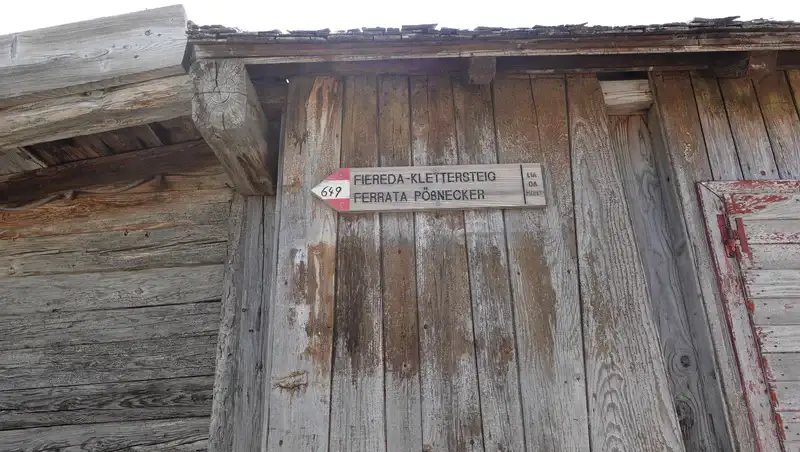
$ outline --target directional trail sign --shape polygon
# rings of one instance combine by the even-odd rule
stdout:
[[[314,194],[339,212],[350,213],[377,211],[411,211],[449,209],[540,207],[545,206],[545,200],[541,164],[525,164],[461,165],[364,168],[343,168],[336,171],[311,190]]]

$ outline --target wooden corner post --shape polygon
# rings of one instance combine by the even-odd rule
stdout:
[[[277,150],[269,149],[266,140],[267,120],[258,100],[255,89],[246,70],[245,64],[241,60],[233,59],[222,59],[218,60],[200,60],[194,63],[191,70],[195,91],[192,102],[192,117],[196,126],[222,163],[237,190],[244,195],[274,195],[277,169]]]

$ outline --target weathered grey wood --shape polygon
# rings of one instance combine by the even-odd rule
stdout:
[[[47,347],[53,344],[70,345],[140,340],[148,338],[194,336],[209,334],[217,330],[219,322],[219,302],[208,302],[176,305],[156,306],[116,310],[102,310],[67,313],[57,311],[46,314],[30,314],[18,316],[3,316],[0,325],[0,350],[42,347]]]
[[[800,269],[800,246],[797,244],[772,244],[768,245],[754,244],[749,247],[749,253],[744,254],[742,259],[744,268],[765,269]]]
[[[768,298],[752,300],[753,308],[752,318],[755,325],[800,325],[800,298]]]
[[[267,129],[267,120],[244,64],[240,60],[230,59],[228,60],[200,60],[193,64],[192,73],[195,94],[192,98],[192,118],[197,128],[209,144],[227,172],[237,190],[244,195],[274,194],[277,169],[277,150],[268,148],[266,137]]]
[[[744,276],[749,295],[753,298],[771,298],[800,297],[800,270],[786,269],[772,269],[768,270],[750,270],[746,271]]]
[[[44,168],[46,165],[26,150],[21,148],[9,148],[11,149],[0,150],[0,176],[28,171],[32,171],[37,169]]]
[[[281,198],[276,283],[271,306],[274,310],[271,327],[273,336],[267,450],[326,451],[328,446],[334,296],[336,239],[336,213],[314,199],[307,188],[328,175],[339,166],[342,107],[342,82],[334,77],[296,78],[291,82],[286,118],[281,181],[279,188]]]
[[[730,337],[708,245],[703,217],[697,198],[696,182],[713,179],[696,105],[690,77],[684,73],[654,74],[651,78],[656,104],[648,116],[669,221],[683,298],[685,302],[694,344],[698,352],[700,372],[709,412],[724,419],[728,431],[717,430],[718,439],[729,438],[730,449],[754,450],[753,435],[741,386],[737,364],[730,342]],[[719,175],[728,173],[720,169]]]
[[[781,419],[786,442],[794,441],[797,442],[797,446],[800,446],[800,413],[796,412],[783,412],[779,413],[776,413]]]
[[[1,315],[21,315],[37,313],[84,311],[164,305],[214,300],[220,299],[222,294],[222,265],[165,268],[133,271],[37,276],[31,277],[0,278],[0,285],[4,288],[0,293],[0,303],[3,307]]]
[[[494,85],[495,121],[499,161],[504,163],[542,161],[546,180],[545,191],[548,203],[544,210],[505,210],[504,215],[519,365],[519,378],[527,450],[558,451],[583,451],[589,449],[589,432],[580,309],[572,191],[558,188],[571,185],[571,177],[565,84],[563,77],[535,79],[500,79]]]
[[[214,352],[217,336],[213,335],[178,338],[147,339],[128,342],[61,346],[55,345],[45,348],[0,351],[0,390],[13,390],[59,386],[92,384],[109,382],[201,376],[211,376],[214,372]]]
[[[132,450],[144,452],[198,452],[205,451],[207,447],[207,417],[197,417],[180,419],[140,421],[47,427],[16,430],[0,431],[0,442],[6,450],[18,452],[34,452],[46,450],[58,450],[67,452],[91,451],[96,452],[126,450]]]
[[[799,117],[800,115],[800,70],[787,70],[786,73],[787,78],[790,88],[792,96],[794,100],[795,108],[796,106]]]
[[[770,353],[766,351],[763,353],[765,370],[769,381],[792,381],[797,379],[797,375],[800,375],[800,353]]]
[[[483,443],[470,298],[469,275],[465,237],[464,215],[460,212],[432,212],[415,214],[416,270],[420,330],[421,378],[423,449],[434,451],[457,450],[462,451],[483,450]],[[454,164],[458,162],[452,86],[449,77],[411,77],[410,82],[411,130],[413,161],[415,165],[437,165]]]
[[[756,329],[761,347],[764,352],[777,353],[785,353],[800,352],[800,326],[796,325],[776,325],[771,326],[763,326]]]
[[[606,106],[607,114],[612,115],[628,115],[646,112],[654,102],[648,79],[635,79],[633,80],[618,80],[601,82],[601,86]]]
[[[800,452],[800,441],[785,441],[784,446],[785,452]]]
[[[776,396],[775,411],[796,411],[800,410],[800,381],[786,381],[784,382],[777,382],[773,388]]]
[[[380,238],[380,223],[378,213],[339,218],[337,241],[335,329],[331,402],[330,450],[376,452],[386,450],[384,411],[383,345]],[[377,78],[373,76],[357,76],[345,78],[344,88],[341,166],[346,167],[373,167],[378,165],[377,130]]]
[[[794,104],[791,93],[785,73],[777,70],[754,82],[760,108],[768,133],[780,177],[784,179],[800,179],[800,118]]]
[[[192,191],[161,191],[141,193],[96,194],[79,196],[73,200],[56,200],[35,208],[13,212],[0,212],[0,239],[106,231],[111,230],[131,230],[161,228],[181,225],[221,223],[227,220],[231,190],[227,189]]]
[[[800,203],[800,194],[792,194],[782,195],[774,193],[750,194],[744,194],[734,193],[725,195],[726,202],[729,206],[729,213],[741,218],[745,221],[772,220],[791,220],[795,221],[800,220],[800,209],[797,208]]]
[[[673,397],[684,444],[688,450],[720,450],[725,448],[715,435],[714,417],[706,417],[706,403],[698,367],[699,359],[695,350],[680,287],[680,281],[674,255],[659,178],[649,132],[643,118],[639,116],[610,118],[611,141],[619,167],[635,237],[647,279],[650,299],[658,328],[671,393]],[[724,423],[719,426],[724,432]]]
[[[788,243],[800,245],[800,221],[792,220],[755,220],[753,221],[743,221],[744,230],[748,244],[788,244]]]
[[[419,325],[417,319],[417,302],[415,258],[414,218],[412,213],[387,213],[380,216],[382,268],[381,279],[384,324],[385,406],[386,449],[393,452],[402,452],[422,449],[422,438],[420,376]],[[412,162],[410,135],[409,81],[407,77],[380,77],[379,81],[378,106],[378,137],[379,161],[382,166],[410,166]]]
[[[496,57],[488,56],[483,57],[472,57],[468,59],[468,75],[469,83],[474,84],[489,85],[495,77],[496,71]]]
[[[95,91],[88,94],[75,94],[61,98],[41,100],[14,106],[0,110],[0,149],[19,147],[81,135],[86,135],[190,115],[192,93],[191,82],[186,74],[128,85],[109,91]]]
[[[104,272],[111,272],[161,267],[171,267],[222,264],[225,254],[226,238],[224,225],[196,225],[147,230],[117,231],[0,240],[0,276],[26,276],[50,274]]]
[[[169,174],[187,175],[202,174],[208,178],[218,167],[218,163],[213,153],[204,141],[194,141],[104,157],[79,161],[33,171],[4,176],[0,176],[0,203],[5,204],[22,204],[37,200],[58,192],[83,189],[94,190],[110,189],[115,185],[125,185],[137,180],[149,179],[159,175],[164,177],[163,187],[168,187],[171,191],[182,187],[176,186]]]
[[[76,94],[169,76],[186,72],[182,66],[187,41],[186,32],[186,14],[181,4],[126,14],[0,36],[0,108],[34,100]]]
[[[778,170],[759,106],[753,83],[749,78],[740,78],[738,79],[720,79],[719,81],[733,136],[745,179],[778,179]]]
[[[213,376],[173,378],[159,380],[129,381],[99,384],[4,391],[0,392],[0,430],[7,430],[58,425],[86,424],[154,419],[165,419],[207,416],[210,410]]]
[[[464,214],[469,280],[472,304],[472,319],[476,344],[476,353],[482,422],[485,447],[495,450],[525,450],[525,440],[519,384],[518,354],[515,336],[504,219],[502,210],[466,210]],[[459,164],[495,164],[497,159],[491,86],[464,85],[454,78],[453,88]]]
[[[742,172],[727,113],[717,79],[709,77],[701,77],[694,75],[691,78],[691,85],[693,90],[700,122],[713,178],[717,180],[736,180],[742,178]]]
[[[619,166],[613,156],[600,85],[594,76],[567,76],[567,86],[576,216],[578,259],[580,274],[588,391],[592,396],[589,401],[590,431],[595,450],[629,449],[634,450],[684,450],[659,343],[659,338],[647,289],[647,284],[635,240],[622,185]],[[627,350],[622,355],[616,350]]]

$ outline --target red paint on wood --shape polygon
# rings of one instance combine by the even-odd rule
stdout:
[[[783,422],[782,417],[779,412],[775,414],[775,415],[781,441],[785,441],[786,439],[785,432],[785,428]]]
[[[773,194],[735,194],[728,197],[729,202],[727,204],[728,214],[733,215],[754,213],[769,207],[770,204],[789,199],[788,196]]]
[[[350,211],[350,198],[345,198],[343,199],[330,199],[326,200],[335,210],[340,211]]]
[[[340,168],[327,177],[326,180],[350,180],[350,168]]]
[[[753,313],[755,310],[755,306],[751,299],[746,299],[745,302],[747,309],[750,313]]]

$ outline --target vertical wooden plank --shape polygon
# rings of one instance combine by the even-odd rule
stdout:
[[[759,103],[781,179],[800,179],[800,119],[794,104],[786,75],[783,71],[776,71],[754,82]]]
[[[748,78],[730,78],[719,80],[732,131],[745,179],[775,179],[779,177],[775,160],[756,96],[752,81]]]
[[[567,83],[579,267],[586,355],[587,384],[591,395],[589,406],[592,446],[594,450],[684,450],[669,389],[643,270],[635,241],[620,177],[620,171],[611,151],[605,108],[599,81],[593,76],[568,76]]]
[[[483,447],[469,286],[469,272],[466,249],[463,212],[438,211],[415,214],[417,288],[420,329],[421,370],[423,451],[482,451]],[[451,79],[444,77],[411,77],[412,152],[414,165],[445,165],[457,163],[457,156]]]
[[[377,213],[343,216],[339,218],[337,253],[334,362],[332,384],[330,449],[335,450],[377,452],[385,450],[383,375],[383,348],[380,247],[380,225]],[[377,137],[377,79],[373,76],[346,77],[344,88],[344,114],[342,128],[342,167],[374,167],[378,165]]]
[[[386,445],[387,451],[400,452],[422,449],[421,403],[420,396],[420,360],[415,261],[414,218],[412,213],[385,213],[380,216],[381,227],[382,281],[384,310],[384,353],[385,365]],[[405,77],[386,77],[380,79],[378,129],[380,160],[381,166],[410,166],[412,162],[410,132],[409,78]]]
[[[308,189],[339,167],[342,108],[342,87],[339,79],[328,77],[299,77],[291,81],[289,89],[281,186],[281,212],[277,258],[276,287],[273,298],[273,335],[269,428],[267,442],[267,450],[325,451],[328,447],[333,320],[336,233],[336,212],[314,199]]]
[[[695,451],[724,450],[716,437],[711,418],[706,415],[706,404],[698,367],[699,359],[694,347],[680,288],[680,280],[675,263],[675,259],[649,131],[643,117],[639,116],[610,117],[613,147],[620,170],[635,237],[645,271],[652,307],[657,323],[662,351],[684,443],[687,449]]]
[[[800,70],[792,70],[786,71],[786,74],[790,89],[798,115],[800,115]]]
[[[709,77],[700,77],[693,75],[691,81],[702,131],[705,141],[711,171],[715,180],[737,180],[742,178],[742,173],[727,114],[717,79]]]
[[[562,188],[571,186],[571,176],[565,84],[563,78],[544,78],[531,81],[527,79],[498,79],[494,86],[494,105],[499,163],[543,162],[547,206],[543,209],[508,209],[504,214],[519,361],[521,394],[527,448],[531,451],[584,451],[589,449],[588,421],[572,195],[572,191]]]
[[[518,373],[517,349],[515,339],[503,212],[498,209],[488,210],[468,210],[464,212],[473,318],[481,408],[481,414],[485,447],[491,450],[525,450]],[[497,162],[491,86],[485,85],[466,85],[453,78],[459,164],[489,164]]]
[[[662,181],[662,189],[673,239],[675,256],[684,300],[696,349],[700,359],[698,364],[710,415],[714,421],[717,435],[723,443],[723,450],[754,450],[753,438],[733,352],[707,241],[703,218],[698,201],[695,182],[713,179],[688,73],[658,73],[651,77],[656,106],[649,113],[649,124],[654,144],[654,152]]]

